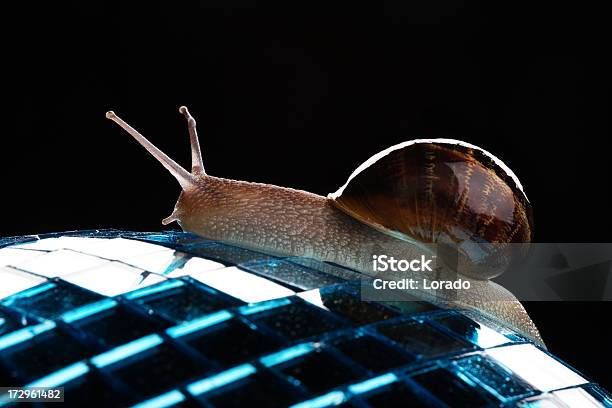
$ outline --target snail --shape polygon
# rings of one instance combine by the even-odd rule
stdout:
[[[373,156],[356,169],[338,191],[325,197],[308,192],[279,186],[213,177],[205,172],[195,121],[185,106],[178,110],[186,118],[191,144],[191,172],[184,169],[113,112],[109,111],[106,116],[130,134],[175,177],[182,189],[172,214],[161,222],[166,225],[176,220],[183,230],[211,239],[282,256],[303,256],[351,267],[365,273],[371,273],[369,254],[373,243],[399,257],[419,254],[427,244],[450,244],[457,249],[461,273],[470,278],[484,300],[496,300],[491,313],[513,324],[532,337],[539,338],[537,331],[520,305],[511,294],[487,279],[499,273],[497,268],[490,268],[490,258],[505,259],[497,254],[487,255],[487,245],[530,242],[532,232],[532,221],[530,204],[518,179],[511,170],[491,154],[468,143],[447,139],[415,140],[393,146]],[[463,299],[468,306],[482,307],[483,299]],[[513,305],[503,305],[509,299]]]

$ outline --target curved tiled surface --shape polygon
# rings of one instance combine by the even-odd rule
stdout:
[[[305,258],[279,258],[206,240],[186,233],[137,233],[117,231],[88,231],[73,233],[0,239],[0,385],[63,386],[69,406],[90,399],[103,406],[282,406],[319,407],[340,405],[360,407],[381,406],[487,407],[492,406],[547,407],[611,407],[612,401],[604,390],[523,337],[471,311],[451,310],[417,300],[403,304],[401,308],[359,300],[359,272]]]

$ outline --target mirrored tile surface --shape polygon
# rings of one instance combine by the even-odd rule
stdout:
[[[474,311],[457,310],[417,299],[406,302],[363,302],[360,297],[359,272],[312,259],[296,257],[284,258],[207,240],[185,232],[149,233],[107,230],[0,239],[0,384],[64,386],[68,398],[79,400],[95,394],[97,403],[107,406],[296,406],[309,408],[327,406],[373,407],[379,406],[452,407],[516,406],[525,407],[609,407],[611,399],[605,390],[510,329]]]

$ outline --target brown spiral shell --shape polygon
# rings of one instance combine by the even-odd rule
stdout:
[[[423,243],[451,245],[457,249],[461,273],[480,279],[486,279],[502,273],[516,255],[516,246],[506,244],[531,242],[532,233],[532,216],[530,204],[516,176],[499,159],[482,149],[464,142],[446,139],[431,139],[406,142],[389,148],[373,156],[355,171],[344,186],[330,196],[338,208],[353,217],[383,232],[409,241],[416,240]]]

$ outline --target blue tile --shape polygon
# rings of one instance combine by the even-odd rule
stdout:
[[[248,361],[259,356],[277,349],[282,345],[281,340],[268,334],[237,319],[230,319],[201,331],[197,332],[181,337],[180,340],[210,359],[217,362],[222,367],[227,367]]]
[[[464,341],[452,337],[448,335],[428,324],[412,320],[408,320],[403,322],[391,324],[382,324],[376,328],[381,333],[399,345],[403,346],[412,353],[419,355],[425,358],[433,358],[448,354],[456,353],[471,350],[474,346]]]
[[[216,311],[229,308],[243,304],[244,303],[203,285],[184,280],[175,279],[133,292],[126,296],[131,300],[175,323],[189,321]]]
[[[53,328],[35,335],[30,338],[6,348],[0,354],[0,361],[4,361],[5,367],[10,367],[13,380],[9,384],[22,385],[85,358],[91,354],[91,349],[67,333],[58,328]]]
[[[90,371],[90,366],[84,361],[80,361],[53,372],[28,384],[27,387],[51,387],[53,388],[58,387],[77,378],[84,376]]]
[[[56,279],[47,282],[27,290],[6,298],[2,303],[7,307],[19,309],[31,315],[47,318],[57,317],[65,312],[84,305],[90,303],[103,299],[102,296],[66,282]]]
[[[22,329],[15,330],[0,337],[0,350],[8,349],[17,345],[28,342],[36,336],[40,335],[40,334],[51,330],[57,327],[57,323],[47,320],[38,324],[21,328]]]
[[[486,326],[458,313],[452,313],[430,317],[431,321],[438,326],[449,330],[458,336],[481,348],[493,347],[512,342],[509,338]]]
[[[373,372],[377,373],[390,370],[407,365],[415,361],[415,357],[372,336],[368,335],[363,335],[353,338],[341,338],[333,342],[334,347],[340,351],[349,358],[363,367]]]
[[[246,316],[265,312],[266,311],[270,311],[277,308],[291,304],[291,299],[286,297],[287,298],[281,298],[264,301],[246,305],[239,308],[238,311],[242,314]]]
[[[426,391],[414,386],[409,386],[406,382],[399,381],[391,384],[385,387],[378,388],[367,394],[360,397],[371,407],[378,407],[401,408],[409,406],[411,408],[446,408],[448,407],[433,399]]]
[[[280,307],[258,314],[248,317],[257,321],[263,323],[268,327],[288,339],[293,340],[302,339],[347,327],[349,324],[336,318],[330,313],[318,308],[299,301],[295,301],[285,306]]]
[[[107,310],[111,309],[117,306],[117,301],[110,299],[106,299],[93,303],[91,303],[81,307],[65,312],[61,317],[62,320],[67,323],[71,323],[81,321],[81,320],[91,316],[98,315],[103,312]]]
[[[6,334],[22,328],[26,326],[30,325],[36,322],[33,318],[29,317],[23,313],[18,311],[13,311],[7,310],[0,308],[0,337]]]
[[[174,338],[178,338],[198,332],[231,319],[234,315],[230,312],[226,310],[223,310],[218,312],[206,315],[196,319],[168,328],[165,333]]]
[[[241,408],[249,406],[256,407],[287,407],[299,401],[305,397],[298,389],[266,372],[258,372],[238,381],[232,383],[202,396],[201,398],[216,407],[232,407]]]
[[[479,389],[477,384],[464,377],[457,376],[453,373],[441,368],[436,368],[412,376],[412,380],[424,388],[437,398],[450,406],[477,408],[492,407],[498,405],[492,398],[487,397],[483,390]]]
[[[303,387],[315,395],[344,384],[354,382],[365,377],[367,372],[357,367],[349,364],[337,358],[332,354],[324,350],[317,349],[312,352],[308,353],[303,356],[276,367],[276,369],[289,377],[291,381]]]
[[[515,376],[509,371],[485,357],[478,354],[455,361],[454,365],[473,380],[478,383],[484,388],[497,397],[503,402],[536,393],[534,389],[527,384]]]
[[[303,344],[294,345],[290,347],[283,349],[279,351],[265,356],[260,359],[261,363],[267,367],[271,367],[285,363],[298,358],[314,351],[315,351],[314,343],[301,343]]]
[[[91,405],[108,407],[121,406],[127,406],[138,401],[127,389],[115,386],[113,386],[114,381],[107,376],[101,374],[95,370],[91,370],[86,374],[76,378],[66,383],[61,385],[64,389],[66,403],[82,403],[86,401],[96,402]]]
[[[120,362],[133,356],[142,353],[163,343],[164,339],[160,336],[156,334],[152,334],[137,339],[125,344],[123,344],[103,353],[97,355],[91,358],[90,360],[93,365],[99,368],[103,368]]]
[[[197,358],[190,354],[185,354],[177,348],[167,343],[163,343],[122,360],[118,363],[105,367],[104,371],[127,386],[141,398],[149,398],[168,390],[190,382],[195,379],[211,371],[211,366],[206,360]]]
[[[183,393],[177,389],[174,389],[161,394],[144,401],[140,402],[131,408],[162,408],[171,407],[184,406],[187,397]]]
[[[75,321],[71,321],[71,326],[88,336],[95,341],[104,349],[108,349],[141,337],[161,330],[170,324],[149,317],[143,314],[138,313],[131,309],[120,304],[115,307],[104,309],[97,313]]]
[[[387,373],[385,374],[370,378],[362,382],[353,384],[348,387],[348,391],[354,394],[364,394],[396,382],[400,379],[396,374],[392,373]]]
[[[350,321],[357,325],[363,325],[393,318],[401,315],[398,311],[375,302],[362,301],[357,293],[353,293],[340,287],[334,287],[330,288],[323,288],[318,290],[318,300],[324,307]]]
[[[211,391],[225,386],[233,384],[258,372],[255,366],[251,364],[242,364],[214,374],[189,384],[185,387],[191,395],[196,396],[204,394]]]
[[[344,403],[347,397],[346,393],[339,390],[335,390],[308,400],[299,403],[291,406],[291,408],[316,408],[335,407],[340,406],[338,407],[348,406]]]

